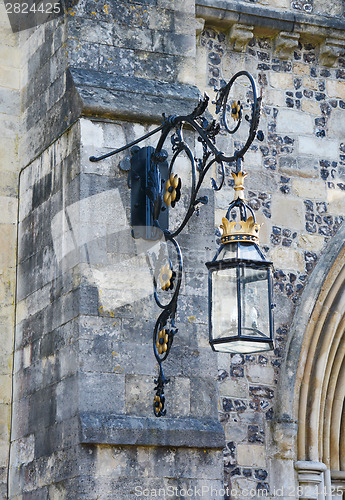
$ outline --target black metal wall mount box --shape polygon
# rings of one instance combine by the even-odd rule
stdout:
[[[158,160],[154,155],[154,147],[148,147],[141,148],[135,145],[132,149],[130,178],[131,192],[131,224],[134,238],[143,238],[147,240],[155,240],[161,238],[163,230],[168,229],[168,211],[162,204],[160,194],[168,178],[168,163],[166,160],[168,154],[162,151]],[[154,226],[154,220],[158,220],[159,228]]]

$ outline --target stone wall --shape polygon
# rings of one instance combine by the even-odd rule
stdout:
[[[0,340],[1,346],[0,365],[0,497],[5,498],[7,494],[6,489],[9,445],[11,398],[11,379],[15,307],[16,255],[17,216],[18,196],[17,183],[19,168],[18,154],[20,111],[20,52],[18,48],[18,36],[11,32],[10,25],[6,15],[3,2],[0,2],[0,153],[0,173],[1,177],[0,190],[0,299],[1,303],[0,314]]]
[[[214,19],[199,37],[197,57],[203,61],[204,72],[199,74],[198,87],[210,93],[230,78],[233,73],[245,68],[254,75],[263,99],[262,115],[259,128],[263,130],[265,137],[263,143],[255,142],[246,156],[243,169],[250,173],[246,180],[247,200],[262,225],[260,243],[268,259],[274,261],[275,317],[275,351],[266,355],[219,355],[219,395],[220,419],[225,429],[227,443],[224,456],[226,484],[241,496],[241,491],[265,489],[274,497],[279,488],[295,493],[293,464],[297,451],[293,444],[297,434],[296,422],[282,422],[283,415],[275,402],[275,393],[295,311],[314,267],[343,222],[344,190],[343,154],[344,136],[341,123],[344,111],[344,90],[343,57],[325,58],[324,40],[298,31],[290,35],[290,48],[280,50],[281,35],[266,26],[264,37],[255,25],[250,28],[233,25],[227,30],[213,27]],[[232,180],[229,186],[216,196],[216,221],[219,225],[232,195]]]
[[[115,1],[106,6],[94,3],[77,4],[69,9],[68,32],[68,46],[69,64],[79,68],[92,69],[117,76],[136,77],[148,80],[158,80],[168,82],[177,82],[194,83],[191,77],[190,67],[195,65],[195,36],[194,29],[195,23],[194,2],[189,0],[173,2],[144,0],[143,2],[123,2]]]
[[[20,32],[20,41],[23,57],[21,100],[23,124],[23,134],[20,146],[20,155],[23,166],[28,164],[54,141],[75,119],[73,112],[75,105],[72,94],[71,85],[68,80],[66,51],[65,44],[65,25],[63,16],[55,20],[24,31]]]

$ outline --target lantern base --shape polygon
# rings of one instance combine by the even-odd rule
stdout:
[[[210,342],[212,349],[217,352],[230,353],[235,353],[246,354],[257,353],[274,349],[273,340],[262,341],[260,342],[256,341],[240,340],[235,340],[230,342]]]

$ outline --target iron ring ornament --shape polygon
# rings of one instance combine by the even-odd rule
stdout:
[[[169,355],[177,330],[175,320],[178,298],[182,281],[183,265],[183,256],[176,238],[183,230],[194,213],[199,211],[200,205],[208,203],[207,197],[199,197],[198,193],[210,168],[216,166],[220,176],[220,181],[211,178],[212,188],[217,191],[223,187],[225,180],[225,165],[234,166],[236,171],[232,173],[235,183],[235,196],[223,220],[223,230],[222,245],[213,262],[207,264],[211,274],[220,268],[216,261],[221,249],[233,240],[240,245],[243,240],[255,242],[256,234],[251,232],[256,225],[254,211],[246,204],[243,194],[243,180],[245,175],[241,169],[241,162],[255,138],[262,141],[264,136],[258,129],[260,116],[261,98],[258,96],[254,79],[248,71],[240,71],[233,76],[227,84],[218,90],[214,104],[217,119],[209,119],[208,107],[209,97],[205,94],[196,107],[190,114],[166,117],[163,113],[163,121],[161,125],[138,139],[118,149],[99,157],[90,157],[90,161],[97,162],[130,148],[132,152],[131,167],[129,175],[132,192],[132,218],[133,236],[156,240],[157,234],[163,231],[167,244],[171,244],[176,252],[177,264],[174,270],[170,260],[164,262],[164,256],[160,256],[156,261],[156,269],[153,280],[155,302],[161,310],[153,331],[153,351],[159,367],[159,373],[155,383],[155,394],[153,404],[153,413],[157,418],[166,415],[164,389],[169,380],[164,373],[163,364]],[[179,201],[184,188],[182,181],[174,171],[174,166],[180,155],[184,155],[190,164],[191,180],[189,203],[182,220],[173,230],[169,230],[168,211],[173,209]],[[249,127],[246,139],[232,154],[225,154],[217,148],[216,141],[218,134],[235,135],[244,119]],[[196,158],[184,138],[183,133],[184,127],[194,130],[202,147],[202,158]],[[230,92],[240,78],[246,80],[247,106],[238,100],[230,100]],[[157,133],[161,133],[156,147],[140,148],[136,145]],[[231,214],[234,209],[238,209],[241,229],[237,231],[231,220]],[[172,158],[168,164],[168,154],[163,148],[168,137],[171,137],[172,149]],[[250,268],[253,275],[258,267],[262,275],[271,263],[264,264],[260,263]],[[158,295],[170,291],[168,303],[163,304]],[[242,273],[237,255],[230,266],[237,266],[237,273]],[[269,347],[272,345],[273,327],[271,321]],[[211,343],[213,350],[217,350],[217,341]],[[134,232],[139,228],[145,227],[145,232]],[[246,330],[259,331],[252,326]],[[247,289],[250,280],[246,278]],[[239,325],[242,318],[238,317]]]

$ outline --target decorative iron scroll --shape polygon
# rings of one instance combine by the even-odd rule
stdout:
[[[240,71],[232,77],[230,81],[217,92],[215,104],[218,117],[210,120],[205,116],[210,99],[206,94],[193,111],[187,115],[163,117],[163,122],[160,126],[136,140],[118,149],[99,157],[90,156],[90,161],[97,162],[130,148],[159,132],[161,133],[158,143],[150,158],[151,179],[146,189],[146,195],[150,201],[153,225],[162,231],[167,242],[172,244],[176,252],[178,264],[175,271],[169,259],[165,263],[163,258],[158,258],[156,263],[162,266],[154,272],[154,295],[156,303],[162,310],[156,322],[153,334],[153,351],[159,366],[159,374],[155,382],[155,395],[153,405],[153,413],[157,417],[166,415],[164,387],[170,380],[164,376],[163,362],[167,359],[176,333],[175,318],[179,293],[182,279],[183,259],[181,250],[175,238],[180,234],[200,204],[207,204],[207,197],[197,197],[207,173],[213,165],[217,165],[221,176],[220,182],[211,179],[213,189],[218,192],[223,186],[225,179],[225,164],[236,164],[235,173],[241,172],[241,162],[255,138],[262,141],[264,136],[258,129],[260,115],[261,97],[258,97],[254,78],[246,71]],[[174,208],[180,198],[182,186],[179,177],[173,172],[174,164],[182,152],[189,159],[191,170],[191,188],[189,204],[182,221],[173,231],[160,227],[158,220],[161,211]],[[225,154],[216,147],[216,137],[222,130],[233,136],[238,130],[243,120],[248,123],[249,129],[246,141],[230,155]],[[202,146],[202,158],[195,158],[183,136],[183,128],[186,124],[198,134],[198,139]],[[230,90],[241,77],[245,78],[248,87],[245,105],[236,99],[229,103]],[[171,138],[173,155],[170,161],[166,182],[162,183],[158,165],[167,159],[167,153],[163,149],[166,139],[173,130]],[[240,209],[241,219],[246,220],[246,205],[240,197],[231,203],[227,215],[229,219],[231,209],[235,207]],[[164,291],[173,291],[170,301],[163,305],[156,292],[159,288]]]

